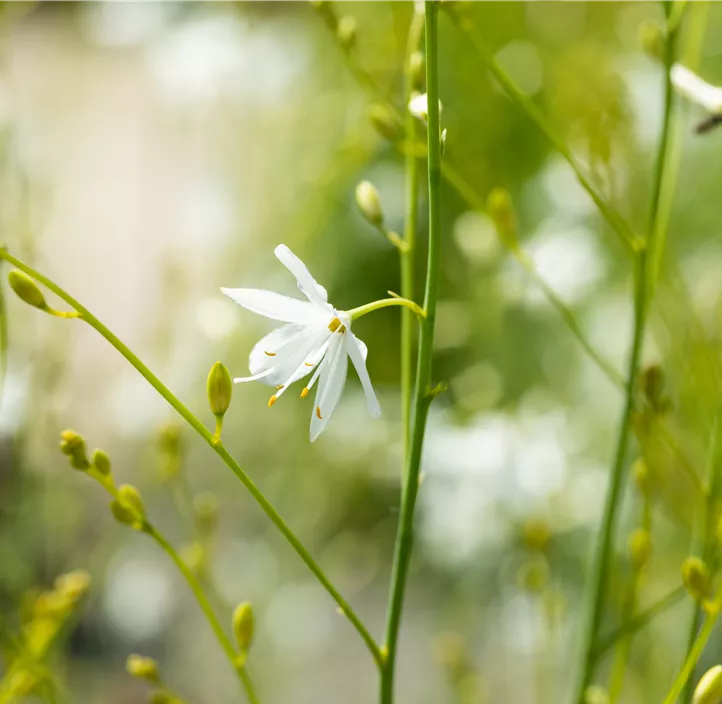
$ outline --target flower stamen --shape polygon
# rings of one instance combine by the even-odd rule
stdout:
[[[270,408],[274,405],[277,400],[278,396],[274,394],[269,400],[268,403],[268,407]]]
[[[309,392],[309,388],[308,387],[304,387],[300,395],[302,399],[306,398]]]
[[[284,388],[285,386],[284,384],[280,384],[275,387],[277,389],[275,390],[280,390]]]
[[[308,367],[313,367],[314,365],[314,363],[306,362],[304,362],[304,365]]]
[[[322,418],[320,406],[317,406],[316,409],[316,415],[318,418],[318,419],[322,420]]]
[[[337,317],[333,317],[328,326],[328,328],[332,333],[337,331],[341,326],[342,328],[342,321]]]
[[[265,351],[265,354],[270,357],[272,357],[276,356],[276,353],[274,352]]]

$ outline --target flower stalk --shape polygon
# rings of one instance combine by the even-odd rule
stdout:
[[[409,450],[402,491],[400,515],[395,548],[384,646],[386,653],[381,672],[380,693],[380,704],[392,704],[394,696],[394,678],[398,639],[406,585],[413,543],[413,522],[418,491],[421,456],[429,407],[432,399],[431,388],[432,354],[441,260],[441,162],[439,108],[438,45],[438,2],[427,0],[425,6],[426,77],[429,108],[427,136],[428,146],[429,245],[424,303],[426,317],[421,320],[419,346],[414,393],[414,411]]]

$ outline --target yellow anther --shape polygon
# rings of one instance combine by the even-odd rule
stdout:
[[[309,392],[309,388],[308,387],[304,387],[300,395],[302,399],[307,397],[305,396],[307,396]]]
[[[316,409],[316,413],[317,417],[321,420],[322,418],[320,406],[317,406]]]
[[[304,361],[304,365],[308,367],[313,367],[314,365],[313,363],[305,362]]]
[[[276,356],[276,353],[274,352],[265,351],[265,354],[270,357]]]
[[[331,332],[335,332],[342,326],[342,322],[338,317],[334,317],[330,322],[328,326],[328,327]]]
[[[284,385],[282,384],[280,384],[275,387],[277,389],[275,390],[280,390],[284,388]]]
[[[269,399],[268,403],[268,407],[270,408],[274,405],[277,400],[278,396],[274,395]]]

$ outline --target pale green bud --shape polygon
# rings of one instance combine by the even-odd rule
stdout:
[[[92,466],[104,477],[110,476],[111,472],[111,464],[109,456],[102,450],[96,449],[92,457]]]
[[[197,574],[201,574],[204,570],[206,566],[207,554],[203,544],[198,541],[194,541],[181,547],[181,554],[184,561],[191,570]]]
[[[409,70],[414,85],[417,86],[422,84],[424,77],[425,62],[423,54],[419,51],[414,51],[409,58]]]
[[[487,200],[487,205],[488,213],[493,222],[502,241],[508,248],[513,250],[518,247],[518,231],[516,218],[510,194],[504,188],[494,188],[490,193]]]
[[[584,704],[609,704],[611,700],[608,693],[603,687],[596,685],[592,685],[587,687],[584,694]]]
[[[651,555],[652,547],[651,537],[648,531],[642,528],[637,528],[629,535],[628,544],[628,548],[631,562],[635,571],[641,570],[648,561]]]
[[[391,142],[395,142],[401,139],[404,134],[404,129],[401,121],[397,114],[389,107],[381,103],[375,103],[370,106],[369,111],[369,118],[376,131],[382,136]]]
[[[537,519],[529,519],[525,524],[523,530],[523,537],[526,547],[533,551],[541,552],[545,551],[551,538],[551,531],[547,522]]]
[[[384,217],[378,191],[373,184],[368,181],[362,181],[356,186],[355,196],[356,202],[364,217],[372,224],[377,227],[383,226]]]
[[[111,502],[110,506],[114,516],[120,523],[130,526],[137,530],[142,530],[144,526],[146,517],[145,510],[140,493],[136,487],[126,484],[119,486],[117,493],[117,500]]]
[[[693,598],[700,601],[709,596],[712,588],[710,571],[707,565],[701,558],[694,556],[690,556],[683,562],[681,571],[683,584]]]
[[[210,408],[213,414],[217,417],[222,417],[229,408],[232,396],[233,384],[229,371],[224,364],[220,362],[216,362],[212,367],[209,373],[207,381],[207,391]]]
[[[718,704],[722,699],[722,665],[716,665],[707,671],[700,679],[693,696],[693,704]]]
[[[654,486],[652,475],[644,459],[640,457],[632,464],[632,472],[635,483],[638,489],[643,496],[650,498],[652,494]]]
[[[66,596],[71,602],[75,603],[83,597],[90,587],[91,581],[91,577],[89,573],[83,570],[77,570],[61,575],[56,579],[54,585],[56,590]]]
[[[233,632],[239,649],[244,654],[249,648],[252,642],[254,634],[254,614],[251,604],[247,602],[243,602],[237,606],[233,614],[232,621]]]
[[[128,656],[126,663],[126,669],[129,674],[136,678],[145,680],[154,683],[158,682],[158,662],[152,658],[143,656],[136,654],[132,654]]]
[[[11,287],[18,297],[30,306],[44,310],[48,307],[42,292],[36,283],[30,276],[19,270],[13,268],[8,275],[8,280]]]
[[[90,468],[90,464],[87,458],[85,442],[82,436],[73,430],[68,429],[61,433],[60,448],[61,452],[67,456],[72,467],[76,469],[84,471]]]
[[[347,15],[340,18],[338,23],[336,32],[338,40],[341,46],[345,51],[349,51],[355,46],[357,33],[357,25],[356,20],[352,17]]]
[[[204,492],[195,497],[193,503],[193,508],[196,522],[201,533],[208,535],[213,533],[216,528],[218,520],[218,499],[212,492]]]

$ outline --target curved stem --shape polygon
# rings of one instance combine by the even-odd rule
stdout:
[[[341,608],[343,612],[362,637],[378,666],[382,666],[382,658],[377,644],[361,620],[334,586],[303,544],[252,480],[228,452],[225,447],[205,426],[117,336],[73,297],[52,281],[12,255],[0,248],[0,258],[9,262],[45,286],[76,310],[82,319],[92,327],[114,347],[149,383],[216,453],[238,478],[273,523],[308,567],[321,584]]]
[[[241,662],[236,651],[214,612],[212,607],[201,586],[194,574],[163,535],[151,524],[146,524],[145,532],[153,538],[163,551],[167,553],[182,574],[189,586],[231,665],[239,678],[251,704],[258,704],[259,701],[250,677],[245,666]]]
[[[367,314],[383,308],[394,306],[402,306],[408,309],[414,313],[420,318],[425,318],[427,313],[417,304],[410,300],[398,297],[378,300],[350,310],[345,312],[350,316],[352,321],[357,319]]]
[[[419,483],[420,462],[429,407],[433,396],[430,392],[431,381],[433,341],[440,274],[441,244],[441,173],[438,60],[438,3],[433,0],[426,0],[425,5],[426,68],[428,103],[428,178],[429,200],[429,246],[424,306],[426,317],[421,321],[419,349],[414,397],[414,414],[409,453],[405,470],[388,608],[385,646],[387,650],[385,663],[381,673],[380,704],[392,704],[394,695],[394,679],[397,645],[407,578],[413,544],[413,522]]]

